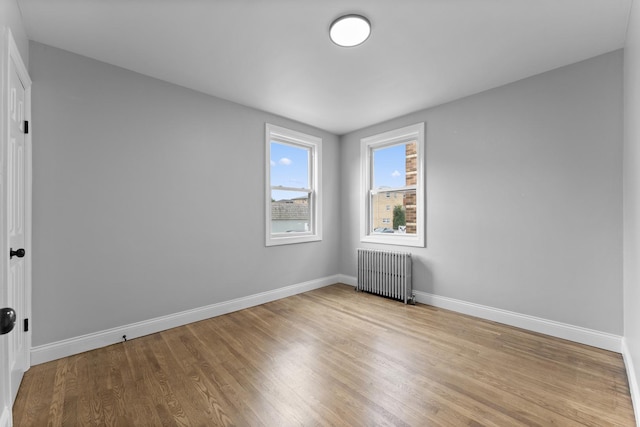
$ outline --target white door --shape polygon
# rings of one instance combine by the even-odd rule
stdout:
[[[25,114],[25,89],[18,75],[14,62],[10,60],[9,83],[10,106],[9,110],[10,118],[9,125],[10,133],[7,157],[7,221],[10,256],[8,272],[8,305],[14,308],[17,319],[17,324],[10,336],[8,357],[11,374],[11,385],[12,401],[14,400],[24,373],[27,368],[27,355],[26,336],[24,328],[24,322],[26,311],[25,281],[26,277],[25,246],[25,189],[26,185]]]
[[[16,318],[15,325],[11,331],[0,336],[0,381],[0,427],[11,424],[11,409],[24,373],[29,367],[30,334],[25,321],[30,314],[30,269],[28,263],[30,259],[30,239],[28,234],[30,230],[30,141],[27,136],[27,121],[29,113],[30,80],[9,31],[3,31],[4,39],[3,59],[2,98],[3,106],[0,110],[4,116],[1,155],[6,161],[0,162],[4,167],[1,174],[0,187],[4,209],[0,213],[4,228],[0,233],[4,247],[0,251],[0,255],[6,257],[1,264],[0,308],[12,308]]]

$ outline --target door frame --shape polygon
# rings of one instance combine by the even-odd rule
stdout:
[[[7,229],[7,170],[8,146],[10,134],[8,117],[9,105],[9,80],[10,62],[14,63],[19,77],[25,88],[25,105],[24,117],[29,123],[28,133],[25,134],[25,246],[26,254],[24,258],[25,266],[25,313],[20,318],[31,319],[32,308],[31,303],[32,230],[32,136],[31,103],[31,87],[32,83],[10,29],[6,27],[0,27],[0,143],[0,200],[2,208],[0,214],[0,302],[7,301],[9,254],[9,245]],[[0,427],[8,427],[12,425],[12,416],[11,375],[9,371],[8,350],[7,340],[0,337],[0,380]],[[15,328],[11,333],[26,333],[25,340],[25,351],[23,363],[26,372],[31,366],[30,352],[31,348],[32,321],[30,323],[28,332],[24,332],[22,324],[17,324]]]

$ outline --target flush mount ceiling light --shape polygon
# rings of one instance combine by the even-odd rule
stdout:
[[[330,27],[330,39],[336,44],[343,47],[353,47],[361,44],[368,39],[371,32],[371,26],[369,20],[362,16],[350,14],[340,17],[333,22]]]

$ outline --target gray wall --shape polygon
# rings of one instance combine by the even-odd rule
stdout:
[[[640,115],[640,5],[636,0],[632,8],[625,50],[625,56],[624,83],[625,87],[624,166],[624,336],[631,359],[625,361],[634,365],[636,378],[629,378],[631,384],[637,386],[640,382],[640,246],[640,123],[639,119]],[[635,401],[636,414],[640,414],[639,401]],[[639,393],[637,388],[631,391]]]
[[[205,95],[51,47],[32,42],[30,49],[33,85],[34,143],[34,270],[33,293],[34,345],[40,345],[339,273],[355,275],[355,247],[381,247],[359,243],[359,138],[425,120],[427,132],[427,249],[413,249],[417,290],[622,335],[622,52],[614,52],[451,103],[384,123],[340,137],[301,124]],[[323,137],[324,237],[323,242],[266,248],[264,244],[263,142],[265,121]]]
[[[29,43],[24,26],[22,22],[22,17],[16,0],[0,0],[0,26],[4,26],[10,28],[21,56],[24,63],[28,66],[29,54],[28,47]]]
[[[335,166],[340,162],[337,136],[276,116],[205,95],[45,45],[32,43],[30,47],[33,88],[33,160],[34,164],[33,345],[39,345],[270,290],[338,273],[338,206],[339,178]],[[264,144],[265,122],[323,137],[324,241],[266,248],[264,226]]]
[[[615,334],[622,334],[622,51],[617,51],[431,109],[422,111],[346,135],[341,140],[343,190],[341,194],[342,234],[340,272],[356,276],[355,248],[384,246],[359,243],[360,138],[422,121],[426,122],[427,247],[423,249],[408,248],[414,255],[414,287],[421,291]]]

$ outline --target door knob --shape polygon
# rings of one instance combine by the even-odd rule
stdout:
[[[15,256],[19,258],[21,258],[25,256],[25,250],[23,249],[13,250],[11,247],[10,252],[10,259],[14,257]]]
[[[6,334],[12,331],[15,325],[16,321],[16,315],[15,311],[11,308],[2,308],[0,311],[0,335]]]

